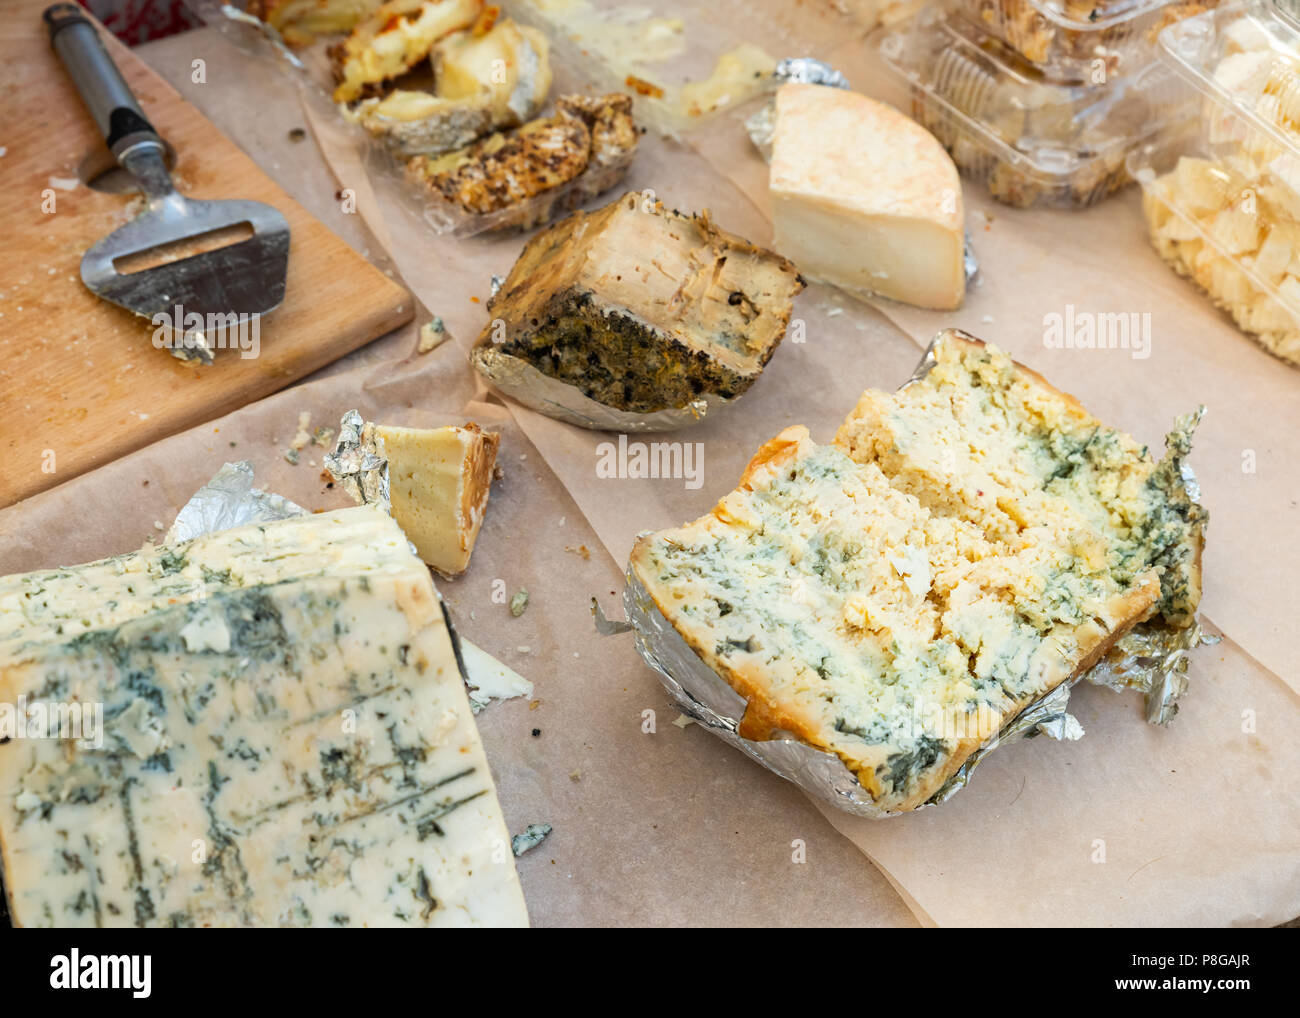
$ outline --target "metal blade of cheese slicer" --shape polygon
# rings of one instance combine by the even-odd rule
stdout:
[[[173,325],[171,351],[178,358],[210,363],[220,335],[276,308],[284,298],[290,233],[284,215],[266,204],[245,200],[204,201],[184,198],[173,186],[165,160],[166,145],[150,125],[92,25],[75,4],[59,2],[43,12],[53,45],[119,164],[134,177],[146,201],[145,208],[134,219],[90,248],[81,262],[82,282],[96,295],[137,314]],[[192,247],[252,231],[245,239],[186,255],[160,249]],[[148,262],[151,251],[160,263],[122,272],[123,262]]]

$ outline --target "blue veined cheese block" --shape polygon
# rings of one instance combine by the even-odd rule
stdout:
[[[803,427],[788,428],[759,450],[735,490],[697,521],[639,538],[629,568],[657,609],[700,659],[745,699],[737,735],[752,742],[792,738],[839,758],[864,791],[876,815],[912,810],[930,801],[961,768],[1024,710],[1091,669],[1123,635],[1140,623],[1191,631],[1200,592],[1200,553],[1205,515],[1187,489],[1181,467],[1193,420],[1182,421],[1161,461],[996,349],[950,332],[935,342],[925,376],[895,393],[867,392],[841,428],[834,445],[818,446]]]
[[[429,574],[391,518],[371,506],[221,531],[178,546],[155,548],[75,567],[0,578],[0,704],[24,707],[25,730],[0,746],[0,852],[13,920],[23,926],[219,925],[408,926],[527,925],[527,915],[494,785],[467,700],[452,634]],[[48,717],[83,724],[39,730],[37,703]]]

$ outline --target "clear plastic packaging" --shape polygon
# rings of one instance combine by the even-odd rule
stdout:
[[[1201,98],[1199,122],[1185,139],[1140,147],[1129,159],[1130,171],[1144,188],[1143,207],[1151,240],[1158,253],[1179,273],[1193,280],[1243,330],[1271,352],[1293,364],[1300,364],[1300,23],[1269,2],[1227,6],[1166,28],[1159,38],[1161,62],[1194,86]]]
[[[335,76],[332,49],[346,37],[344,30],[313,35],[300,30],[286,30],[295,44],[289,45],[277,29],[253,16],[271,5],[255,0],[222,3],[217,0],[188,0],[198,14],[246,52],[278,62],[300,88],[315,115],[354,136],[362,164],[370,174],[396,182],[406,208],[436,232],[464,236],[515,229],[529,229],[566,214],[600,194],[612,194],[636,154],[635,131],[617,133],[630,136],[630,142],[615,143],[616,132],[607,129],[600,137],[611,140],[602,147],[595,142],[599,132],[592,123],[586,133],[570,116],[561,116],[559,99],[571,90],[551,83],[548,93],[521,117],[530,128],[541,127],[528,143],[542,155],[538,158],[521,157],[499,177],[514,182],[554,177],[570,150],[555,147],[572,136],[587,136],[590,147],[584,155],[573,155],[571,163],[585,166],[574,176],[516,201],[488,202],[499,189],[496,176],[474,177],[462,186],[452,177],[444,190],[490,203],[487,212],[444,195],[437,183],[455,172],[454,158],[429,168],[430,159],[420,155],[420,122],[361,115],[373,98],[346,107],[334,101]],[[506,150],[521,129],[456,121],[452,134],[461,133],[451,149],[490,142],[494,152]],[[430,58],[422,57],[410,73],[416,83],[402,86],[406,96],[433,101],[435,97],[420,91]],[[444,141],[447,130],[428,133]],[[537,123],[550,116],[555,125]]]
[[[1016,207],[1086,208],[1104,199],[1131,181],[1124,164],[1129,151],[1152,141],[1188,114],[1184,91],[1169,71],[1146,75],[1140,88],[1124,77],[1098,84],[1056,82],[1012,50],[938,7],[923,11],[907,29],[886,33],[878,43],[884,63],[910,87],[912,115],[938,138],[967,176],[987,185],[995,199]]]
[[[1216,6],[1219,0],[1025,0],[946,0],[954,14],[997,38],[1056,81],[1100,82],[1118,75],[1140,71],[1153,60],[1156,36],[1165,25]]]

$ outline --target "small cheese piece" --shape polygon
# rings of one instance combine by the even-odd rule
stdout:
[[[278,30],[286,41],[292,45],[305,45],[311,43],[316,36],[351,31],[359,21],[373,13],[381,4],[381,0],[251,0],[247,11]]]
[[[20,926],[404,926],[527,925],[527,916],[494,786],[468,703],[451,630],[428,572],[391,518],[372,506],[229,529],[173,547],[153,548],[79,567],[0,578],[0,703],[59,708],[102,706],[102,727],[88,739],[11,737],[0,748],[0,857],[13,920]]]
[[[461,637],[460,644],[471,705],[476,714],[494,701],[533,695],[534,684],[468,640]]]
[[[374,424],[373,433],[388,460],[391,506],[393,517],[415,546],[421,558],[445,577],[453,578],[465,572],[484,517],[500,439],[498,433],[486,432],[475,426],[416,429]]]
[[[706,215],[686,216],[631,192],[602,209],[570,217],[530,240],[488,308],[492,318],[475,349],[476,366],[485,353],[499,352],[523,360],[546,375],[579,388],[591,400],[623,411],[644,412],[685,407],[706,393],[729,399],[739,396],[754,382],[783,337],[802,281],[789,261],[716,227]]]
[[[338,83],[333,95],[335,102],[351,102],[361,98],[378,86],[410,70],[427,57],[436,43],[449,34],[471,27],[483,12],[483,0],[389,0],[355,26],[347,39],[333,49]]]
[[[854,92],[817,85],[789,83],[777,90],[770,178],[776,250],[793,260],[805,274],[857,293],[878,295],[922,307],[949,310],[961,306],[965,290],[963,205],[960,178],[952,160],[932,134],[893,108]]]
[[[432,54],[436,95],[451,100],[486,100],[490,106],[493,128],[515,126],[536,115],[550,90],[549,42],[536,28],[521,26],[507,18],[498,21],[487,33],[459,32],[445,38],[434,47]]]

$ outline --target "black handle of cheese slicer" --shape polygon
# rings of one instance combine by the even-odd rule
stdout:
[[[144,115],[134,95],[106,50],[95,27],[75,3],[56,3],[43,12],[53,48],[66,68],[109,147],[120,162],[127,150],[140,146],[156,146],[160,151],[164,149],[164,143]]]

